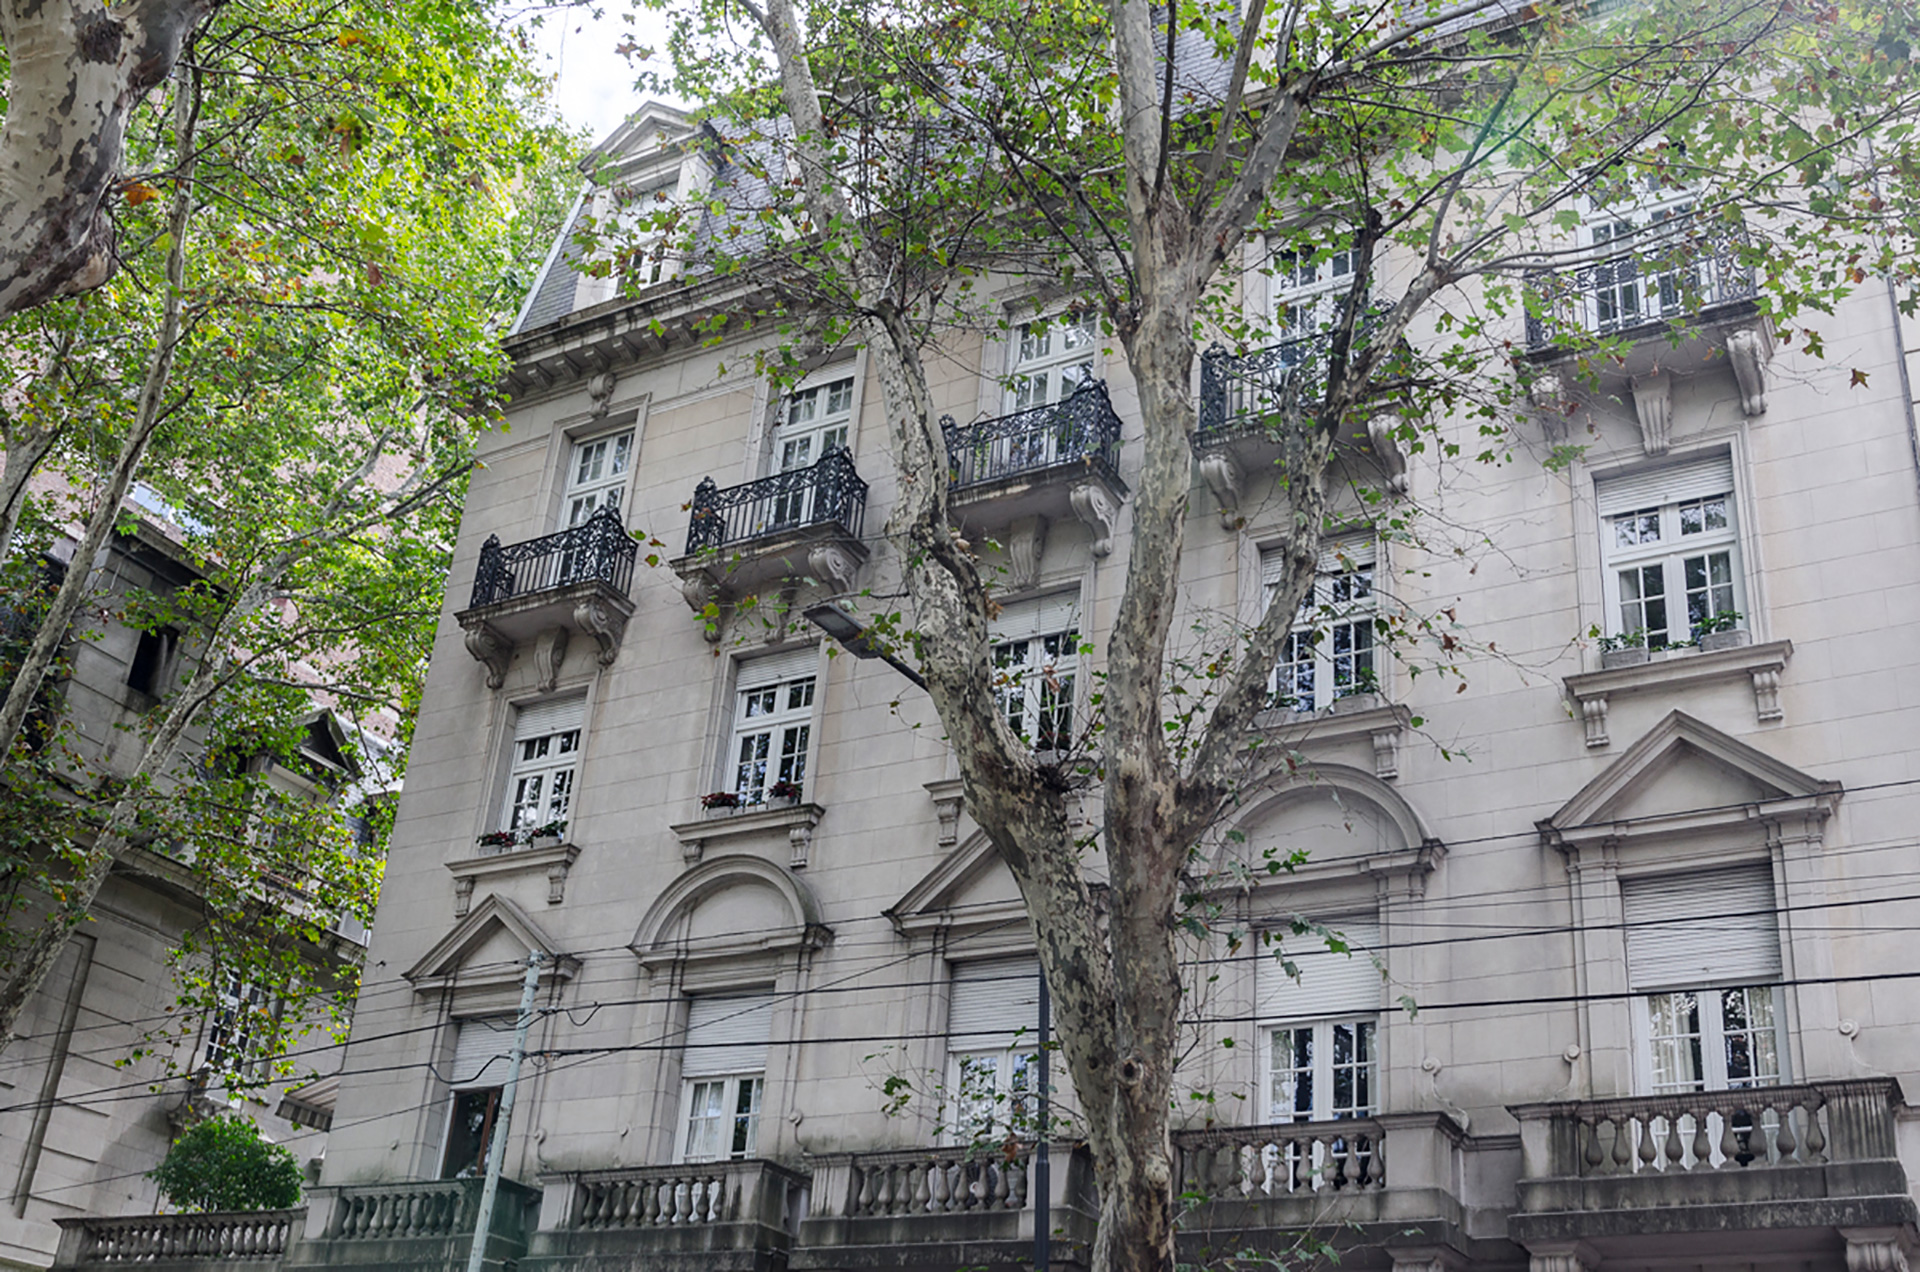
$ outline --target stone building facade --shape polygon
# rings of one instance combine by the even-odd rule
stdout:
[[[1346,478],[1446,512],[1419,544],[1360,535],[1334,543],[1316,599],[1321,639],[1291,645],[1262,728],[1308,758],[1300,777],[1248,793],[1217,845],[1222,910],[1247,931],[1283,930],[1299,980],[1250,947],[1198,946],[1197,1038],[1181,1086],[1199,1096],[1177,1142],[1192,1256],[1278,1248],[1311,1229],[1369,1269],[1906,1268],[1920,1127],[1902,1091],[1919,1080],[1920,735],[1903,720],[1920,699],[1920,488],[1907,353],[1920,339],[1873,283],[1844,303],[1820,361],[1774,342],[1730,265],[1706,278],[1703,335],[1673,345],[1653,286],[1576,279],[1551,313],[1635,335],[1634,355],[1592,387],[1561,376],[1553,323],[1513,332],[1540,374],[1506,465],[1398,454],[1384,432],[1354,444]],[[894,496],[876,387],[861,350],[835,352],[785,395],[753,376],[750,339],[703,345],[698,321],[742,302],[733,282],[663,276],[626,301],[572,272],[560,244],[511,342],[518,405],[474,476],[419,724],[322,1188],[290,1229],[290,1264],[426,1264],[463,1253],[529,955],[539,984],[491,1252],[526,1269],[950,1268],[1024,1263],[1036,1219],[1032,1149],[1005,1121],[1032,1096],[1033,948],[1011,879],[968,817],[933,711],[893,667],[840,654],[795,615],[820,599],[898,578],[878,533]],[[995,654],[1012,678],[1007,704],[1037,746],[1083,719],[1126,557],[1139,423],[1123,362],[1064,316],[999,340],[957,335],[934,364],[939,407],[954,418],[956,513],[1005,570]],[[1248,364],[1204,359],[1180,630],[1257,615],[1276,509]],[[687,193],[715,175],[687,121],[652,107],[608,143],[627,185]],[[1398,609],[1457,621],[1464,679],[1413,673],[1374,641],[1373,619]],[[1092,1184],[1066,1130],[1055,1145],[1048,1199],[1059,1264],[1083,1260]],[[1360,954],[1344,958],[1286,930],[1296,914],[1343,932]],[[1294,277],[1290,293],[1250,286],[1247,304],[1306,307],[1326,279]],[[1306,864],[1270,877],[1260,864],[1300,848]]]

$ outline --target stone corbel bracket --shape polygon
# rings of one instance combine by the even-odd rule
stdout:
[[[575,625],[582,633],[592,637],[598,644],[597,662],[603,667],[610,666],[618,655],[627,627],[630,613],[607,603],[604,597],[590,596],[581,599],[574,607],[573,614]]]
[[[815,830],[825,811],[821,804],[799,803],[775,807],[752,806],[733,812],[707,816],[699,820],[672,825],[670,829],[681,843],[684,861],[689,865],[697,864],[704,858],[710,846],[743,839],[765,839],[785,831],[792,868],[804,868],[808,863]]]
[[[1395,435],[1399,420],[1391,414],[1380,414],[1369,418],[1367,425],[1367,435],[1370,448],[1385,477],[1389,489],[1393,494],[1404,495],[1409,491],[1408,460]]]
[[[1755,318],[1746,324],[1724,330],[1726,351],[1741,393],[1742,409],[1747,416],[1757,416],[1766,413],[1767,370],[1774,352],[1774,341],[1771,327],[1764,318]]]
[[[1792,642],[1783,640],[1707,653],[1679,653],[1662,661],[1568,676],[1564,683],[1568,699],[1574,704],[1584,728],[1586,747],[1597,749],[1610,745],[1609,710],[1612,699],[1623,694],[1656,691],[1666,695],[1689,684],[1746,677],[1754,694],[1756,720],[1761,723],[1777,722],[1785,717],[1780,699],[1782,672],[1792,656]]]
[[[480,881],[525,874],[545,873],[548,879],[547,904],[558,905],[564,901],[566,884],[572,867],[581,850],[578,845],[568,843],[546,848],[520,848],[483,857],[469,857],[447,863],[447,868],[453,876],[456,918],[463,918],[469,913],[476,884]]]
[[[1090,479],[1076,484],[1069,490],[1069,502],[1074,513],[1093,533],[1092,553],[1095,557],[1104,558],[1112,553],[1114,528],[1119,510],[1119,501],[1104,481]]]
[[[1196,461],[1200,475],[1214,495],[1218,505],[1221,525],[1224,530],[1236,530],[1243,520],[1240,505],[1243,495],[1245,475],[1234,457],[1224,447],[1201,452]]]
[[[1664,371],[1635,377],[1631,383],[1631,392],[1641,434],[1644,453],[1651,457],[1667,454],[1671,444],[1672,405],[1671,398],[1671,376]]]
[[[1008,587],[1015,592],[1033,588],[1038,582],[1041,562],[1049,526],[1047,519],[1038,515],[1017,519],[1009,528],[1006,547],[1008,570]]]
[[[569,630],[566,626],[556,625],[542,630],[536,638],[533,650],[533,661],[536,669],[538,692],[551,694],[556,686],[563,664],[569,641]]]
[[[940,847],[950,849],[957,843],[959,819],[964,805],[964,798],[961,781],[956,778],[927,783],[925,787],[933,803],[938,823],[937,843]]]
[[[503,684],[515,651],[514,642],[484,620],[478,618],[462,623],[468,653],[487,668],[487,688],[498,690]]]

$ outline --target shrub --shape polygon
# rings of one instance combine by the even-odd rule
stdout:
[[[298,1204],[301,1197],[301,1171],[291,1151],[263,1139],[252,1122],[240,1117],[222,1117],[200,1122],[176,1139],[162,1163],[148,1174],[158,1183],[160,1194],[179,1209],[194,1211],[231,1211],[286,1208]]]

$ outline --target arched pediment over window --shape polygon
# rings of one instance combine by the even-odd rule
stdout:
[[[1445,845],[1429,833],[1424,821],[1397,789],[1372,773],[1342,765],[1319,765],[1295,775],[1277,780],[1253,791],[1225,824],[1227,832],[1213,859],[1219,887],[1257,892],[1275,889],[1350,892],[1363,887],[1371,896],[1383,883],[1417,896],[1424,891],[1426,879],[1445,857]],[[1306,852],[1306,861],[1293,869],[1270,870],[1269,862],[1287,862],[1298,851]]]
[[[711,859],[681,875],[649,908],[629,946],[648,971],[667,965],[735,961],[821,947],[832,938],[810,888],[793,872],[756,856],[732,855]]]

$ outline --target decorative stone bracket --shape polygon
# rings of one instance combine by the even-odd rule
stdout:
[[[1398,418],[1390,414],[1380,414],[1369,418],[1367,425],[1367,437],[1375,460],[1381,468],[1389,490],[1396,495],[1405,495],[1409,489],[1408,460],[1395,434]]]
[[[1631,382],[1631,392],[1641,434],[1644,454],[1658,456],[1668,453],[1671,442],[1671,376],[1664,372],[1656,372],[1634,378]]]
[[[1240,510],[1245,474],[1232,454],[1224,448],[1206,450],[1197,456],[1197,465],[1201,476],[1213,494],[1219,507],[1221,525],[1224,530],[1232,531],[1240,525],[1243,518]]]
[[[549,886],[546,903],[556,906],[564,901],[566,883],[572,866],[581,850],[577,844],[565,843],[553,847],[516,849],[492,855],[471,857],[447,863],[447,868],[453,875],[456,917],[463,918],[469,913],[477,883],[482,880],[546,871]]]
[[[1687,685],[1747,677],[1753,690],[1757,722],[1765,723],[1783,720],[1780,692],[1782,672],[1792,656],[1792,642],[1784,640],[1714,652],[1678,653],[1662,661],[1568,676],[1563,683],[1568,697],[1577,707],[1589,749],[1610,745],[1608,716],[1611,699],[1623,694],[1658,691],[1664,694]]]
[[[1771,327],[1763,318],[1756,318],[1745,325],[1725,329],[1726,351],[1741,392],[1743,412],[1750,417],[1760,415],[1766,412],[1767,369],[1774,352],[1774,342]]]
[[[1006,546],[1008,569],[1007,587],[1015,592],[1029,589],[1037,585],[1049,524],[1045,517],[1033,516],[1016,520],[1009,528]]]
[[[1259,725],[1290,749],[1310,749],[1366,739],[1370,743],[1375,775],[1385,781],[1396,780],[1400,773],[1398,759],[1405,732],[1411,725],[1411,712],[1404,705],[1380,703],[1377,696],[1369,695],[1342,701],[1354,703],[1328,713],[1303,715],[1279,710],[1262,717]]]
[[[948,779],[924,784],[925,788],[933,802],[939,827],[937,841],[940,848],[952,848],[958,840],[958,822],[965,803],[960,779]]]
[[[550,693],[556,684],[574,633],[591,637],[596,645],[596,661],[600,667],[610,666],[618,656],[634,603],[605,582],[588,582],[540,592],[462,611],[457,616],[469,654],[486,667],[488,688],[501,689],[518,649],[528,646],[540,691]]]
[[[1112,553],[1114,528],[1119,510],[1119,501],[1105,482],[1097,479],[1090,479],[1076,484],[1069,490],[1069,503],[1076,517],[1089,527],[1093,535],[1092,551],[1094,556],[1104,558]]]
[[[811,527],[774,542],[749,543],[728,549],[726,556],[709,550],[674,559],[669,565],[680,578],[682,597],[696,616],[704,615],[710,606],[719,609],[719,621],[707,622],[704,634],[709,643],[718,643],[735,598],[774,591],[789,595],[797,594],[801,582],[812,581],[839,595],[856,589],[859,573],[870,555],[865,545],[835,526]]]

